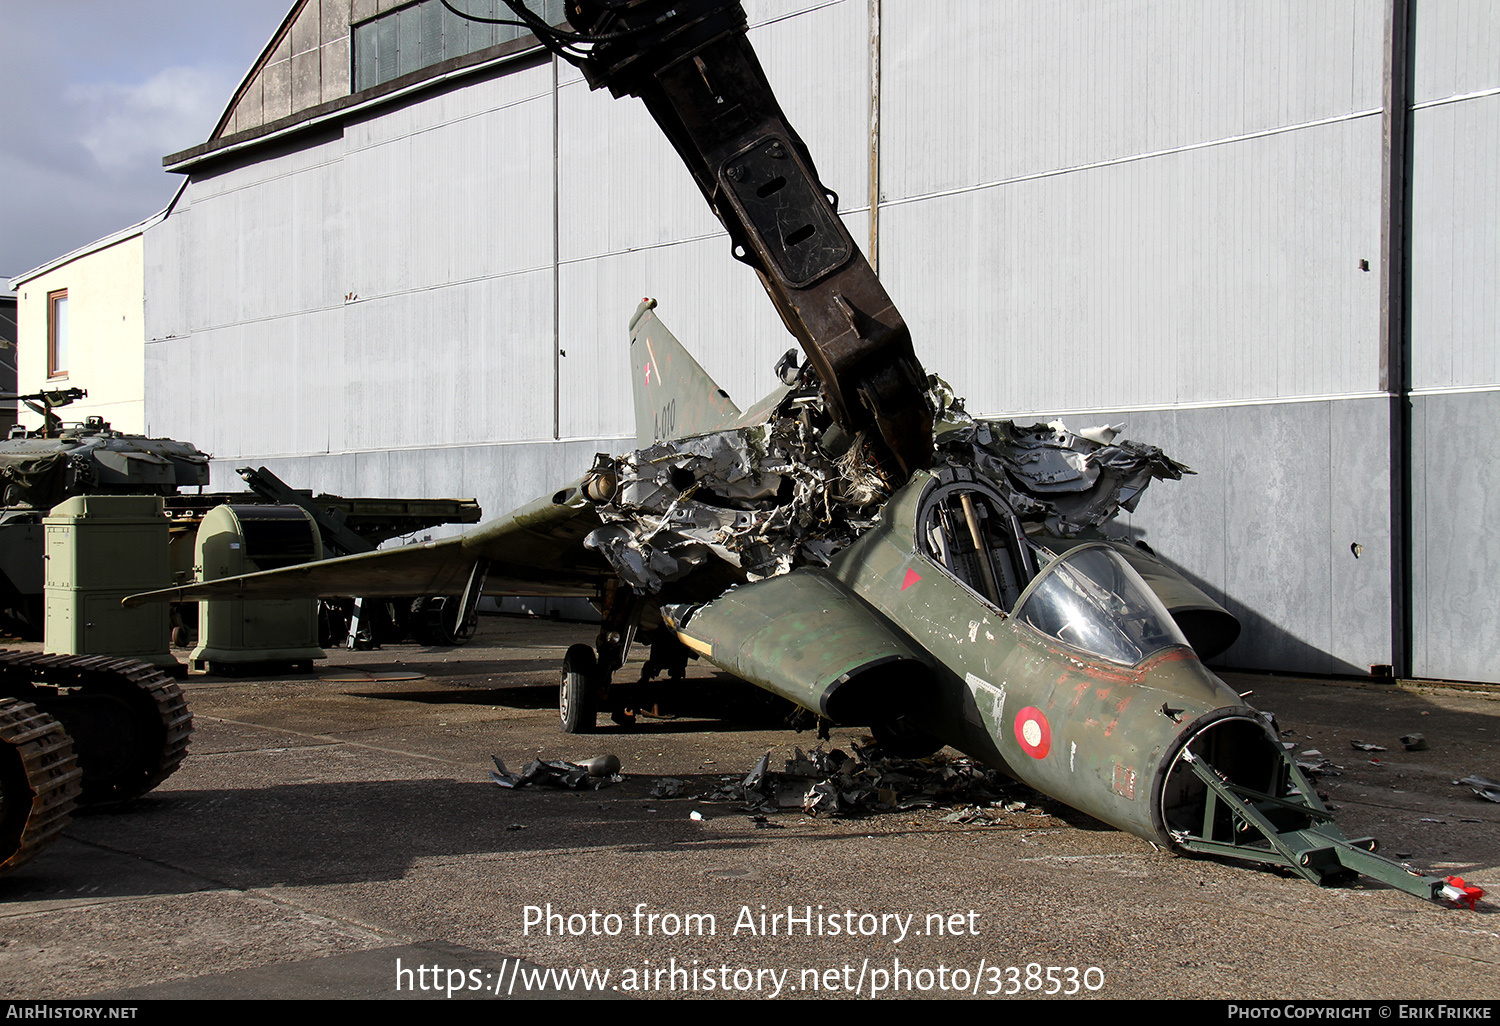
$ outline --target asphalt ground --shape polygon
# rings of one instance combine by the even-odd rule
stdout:
[[[123,807],[76,816],[59,843],[0,883],[0,996],[12,999],[137,999],[412,998],[447,1001],[542,997],[1038,997],[1053,989],[1077,998],[1354,999],[1490,999],[1500,996],[1500,902],[1452,910],[1370,882],[1334,889],[1229,862],[1175,857],[1036,794],[994,826],[944,823],[948,809],[917,809],[842,820],[782,811],[759,823],[739,805],[650,797],[660,777],[684,778],[690,796],[745,773],[769,750],[773,766],[817,739],[785,730],[754,692],[694,663],[680,717],[567,737],[556,726],[557,667],[568,643],[592,640],[593,627],[487,616],[474,643],[451,651],[398,645],[367,653],[331,652],[310,677],[189,677],[184,684],[197,726],[188,760],[158,790]],[[1289,740],[1320,750],[1343,769],[1321,781],[1347,834],[1380,837],[1383,852],[1424,870],[1500,889],[1500,808],[1452,781],[1474,773],[1500,778],[1500,696],[1483,690],[1229,674],[1229,683],[1278,716]],[[625,780],[597,791],[507,790],[489,781],[492,754],[516,770],[533,757],[579,759],[606,753],[620,757]],[[1422,731],[1431,749],[1407,753],[1396,738]],[[1386,745],[1385,753],[1358,752],[1351,740]],[[858,734],[836,730],[832,742],[846,749]]]

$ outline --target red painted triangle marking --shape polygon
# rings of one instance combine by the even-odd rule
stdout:
[[[902,585],[900,590],[903,592],[922,579],[920,575],[916,573],[913,569],[908,568]]]

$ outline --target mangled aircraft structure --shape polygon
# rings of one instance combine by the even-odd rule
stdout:
[[[692,653],[833,723],[872,727],[884,747],[913,753],[949,744],[1093,817],[1175,851],[1233,857],[1286,868],[1321,883],[1363,873],[1423,897],[1472,900],[1479,892],[1458,881],[1423,875],[1374,854],[1373,838],[1347,839],[1261,714],[1202,665],[1238,634],[1234,618],[1150,552],[1099,532],[1155,478],[1177,479],[1186,469],[1153,448],[1121,440],[1112,428],[1073,434],[1060,426],[976,420],[918,361],[907,326],[840,219],[803,143],[787,123],[747,40],[745,13],[735,0],[568,0],[569,31],[548,25],[517,0],[505,2],[554,52],[581,66],[590,85],[643,99],[728,232],[735,257],[753,268],[809,362],[782,361],[782,388],[742,413],[665,329],[647,301],[631,323],[639,449],[623,457],[601,456],[584,478],[459,538],[169,590],[131,600],[241,595],[461,593],[464,609],[482,593],[593,594],[603,615],[596,646],[574,645],[564,660],[559,705],[564,730],[591,730],[601,708],[625,721],[650,684],[613,681],[636,635],[652,643],[643,678],[679,674]]]

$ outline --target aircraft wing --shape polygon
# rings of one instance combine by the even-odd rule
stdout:
[[[581,481],[457,537],[347,556],[139,594],[125,598],[124,605],[133,606],[150,601],[191,601],[216,598],[282,599],[343,596],[374,597],[462,593],[476,560],[491,560],[485,590],[486,594],[563,595],[594,595],[599,582],[613,574],[606,561],[582,545],[583,538],[600,523],[591,506],[582,498]]]

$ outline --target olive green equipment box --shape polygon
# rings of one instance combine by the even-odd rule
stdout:
[[[129,657],[170,669],[181,669],[170,652],[169,608],[161,602],[125,610],[120,599],[140,591],[168,587],[173,583],[168,557],[169,525],[161,496],[90,495],[70,498],[53,508],[43,520],[45,535],[45,643],[48,652]]]
[[[310,669],[313,660],[326,657],[318,642],[317,599],[257,600],[232,598],[204,600],[199,605],[199,643],[189,657],[194,668],[233,673],[254,664],[289,664]],[[195,551],[195,576],[200,582],[274,569],[324,558],[319,528],[309,512],[296,506],[225,504],[209,512],[198,527]]]

